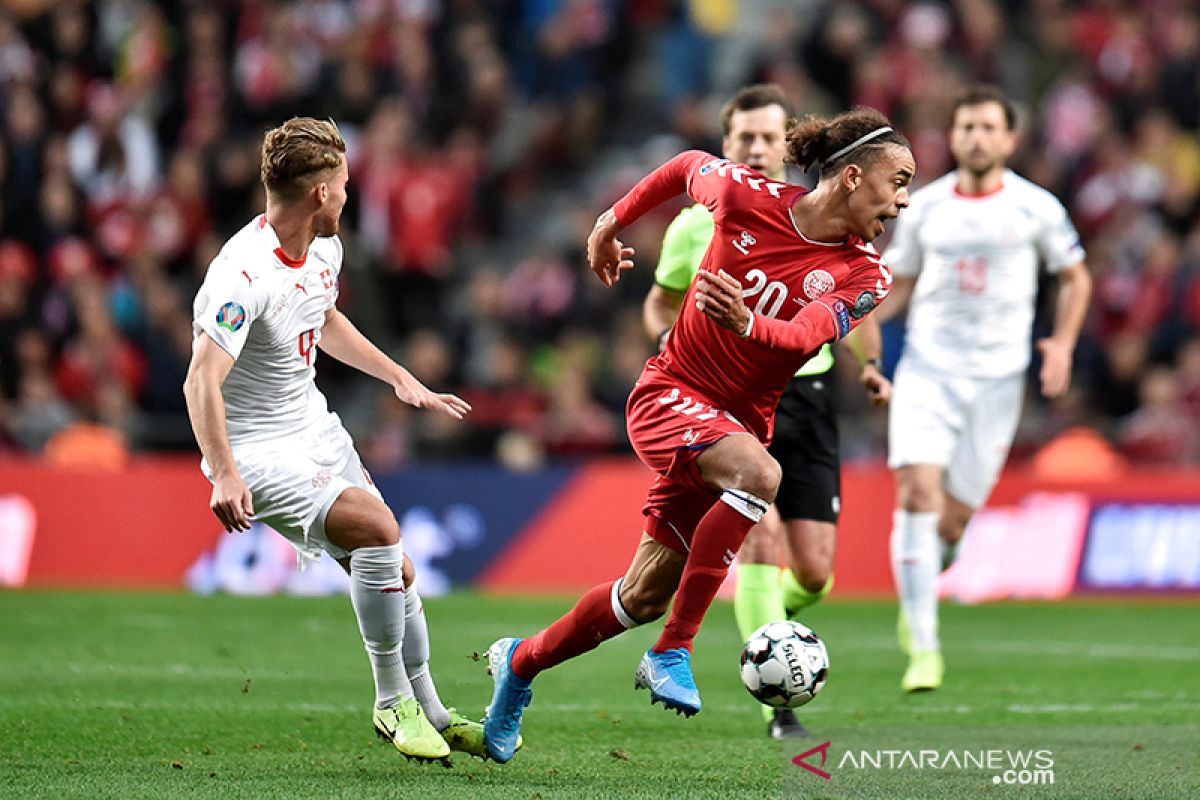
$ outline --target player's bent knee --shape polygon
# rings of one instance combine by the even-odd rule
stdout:
[[[744,465],[739,471],[737,488],[750,493],[768,502],[773,502],[777,493],[781,478],[781,468],[777,461],[764,452],[762,456]]]
[[[952,544],[961,540],[965,532],[966,527],[969,521],[969,517],[953,517],[948,519],[944,518],[939,520],[938,531],[940,537],[945,541]]]
[[[941,502],[941,495],[938,489],[920,484],[900,485],[899,492],[899,504],[902,509],[911,513],[923,513],[937,510]]]
[[[831,574],[831,568],[825,564],[818,566],[802,566],[799,571],[795,573],[798,582],[805,591],[814,594],[821,592],[826,585]]]

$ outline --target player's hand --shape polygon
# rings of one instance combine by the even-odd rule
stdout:
[[[244,532],[251,527],[250,517],[254,514],[251,492],[239,475],[235,474],[218,478],[214,477],[214,484],[210,502],[210,507],[227,532]]]
[[[1052,337],[1047,337],[1038,341],[1037,345],[1042,357],[1042,365],[1040,373],[1041,391],[1045,397],[1053,399],[1065,394],[1071,383],[1073,346]]]
[[[610,209],[599,216],[587,241],[587,255],[590,267],[605,286],[611,286],[620,279],[620,273],[635,266],[632,260],[635,248],[624,246],[616,236],[621,229],[614,212]]]
[[[881,406],[889,404],[892,391],[892,383],[873,362],[863,365],[859,380],[866,390],[869,401],[874,405]]]
[[[744,334],[750,322],[751,313],[744,303],[741,284],[723,269],[716,273],[701,271],[697,276],[695,302],[698,309],[703,312],[718,325],[731,331],[740,336]]]
[[[411,383],[405,382],[397,382],[394,386],[394,391],[398,399],[407,404],[420,408],[424,408],[443,412],[456,419],[463,419],[464,415],[472,410],[471,404],[451,393],[435,393],[414,379]]]

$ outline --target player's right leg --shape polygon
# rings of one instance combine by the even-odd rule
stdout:
[[[404,666],[415,697],[429,721],[445,740],[451,750],[482,758],[487,758],[482,722],[471,719],[444,704],[437,689],[429,663],[431,652],[430,638],[422,601],[417,588],[414,584],[415,572],[411,559],[405,553],[402,574],[404,586],[404,631],[401,649]],[[358,455],[351,449],[340,475],[353,484],[365,490],[382,501],[382,497]],[[349,573],[349,557],[340,560]]]
[[[909,654],[910,662],[901,684],[906,691],[932,690],[941,685],[942,673],[937,613],[937,581],[941,564],[941,545],[937,528],[944,505],[945,470],[958,443],[970,412],[970,381],[941,374],[928,365],[902,357],[896,373],[889,411],[889,466],[895,471],[897,492],[890,543],[890,555],[900,603],[898,630],[902,648]]]
[[[405,639],[406,591],[403,574],[404,559],[400,539],[400,530],[394,516],[380,498],[366,489],[350,486],[340,493],[317,524],[319,536],[349,554],[351,597],[365,647],[371,660],[376,692],[373,720],[376,732],[407,757],[425,761],[445,758],[450,752],[449,746],[430,721],[416,697],[404,663],[402,646]]]
[[[786,618],[781,584],[782,570],[780,566],[783,553],[783,530],[778,511],[773,505],[760,523],[752,528],[739,551],[736,582],[733,605],[736,622],[743,642],[749,639],[754,631],[766,624]],[[771,737],[778,739],[785,728],[775,720],[780,717],[777,710],[763,704],[758,705]]]
[[[494,678],[494,692],[484,720],[484,735],[489,757],[501,762],[509,761],[520,743],[519,735],[524,709],[532,699],[531,681],[542,671],[589,651],[626,630],[657,618],[665,612],[682,570],[683,558],[644,534],[627,574],[621,579],[596,586],[582,597],[571,611],[535,635],[526,639],[506,638],[495,642],[488,650],[489,671]]]
[[[942,680],[940,642],[938,637],[937,580],[941,570],[941,548],[937,527],[943,500],[941,467],[933,464],[910,464],[896,470],[897,500],[890,548],[894,574],[899,593],[900,607],[898,635],[911,660],[901,683],[905,691],[924,691],[938,688]]]

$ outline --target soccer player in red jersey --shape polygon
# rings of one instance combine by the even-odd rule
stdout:
[[[632,263],[633,251],[616,238],[622,229],[656,206],[684,192],[711,209],[717,228],[664,351],[649,360],[627,403],[627,426],[639,458],[658,474],[645,503],[646,527],[625,577],[589,590],[569,613],[531,638],[497,640],[487,653],[496,688],[484,722],[488,754],[503,763],[516,749],[522,715],[532,696],[531,680],[541,671],[590,650],[627,629],[662,617],[674,595],[675,602],[658,642],[647,651],[636,671],[636,686],[650,689],[652,701],[690,716],[702,708],[689,663],[693,639],[746,534],[775,499],[781,468],[768,453],[776,404],[794,372],[825,343],[843,338],[888,295],[893,276],[871,242],[906,205],[916,163],[906,140],[877,110],[860,109],[830,118],[806,117],[788,135],[789,160],[804,168],[820,163],[818,184],[813,190],[773,180],[746,166],[699,151],[686,151],[651,173],[598,219],[587,243],[590,267],[610,287]]]

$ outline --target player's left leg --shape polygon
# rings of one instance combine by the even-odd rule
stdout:
[[[775,497],[780,481],[780,467],[757,439],[748,435],[730,435],[709,446],[698,455],[695,461],[701,480],[721,493],[718,500],[704,515],[696,526],[673,606],[661,636],[643,661],[662,661],[669,672],[690,676],[690,655],[693,641],[703,619],[747,534],[760,520]],[[681,692],[678,698],[663,697],[664,704],[689,715],[699,711],[699,693]]]
[[[406,756],[420,760],[444,759],[451,752],[417,700],[405,666],[402,652],[406,620],[405,607],[404,558],[400,541],[400,530],[394,516],[377,494],[357,486],[350,486],[341,492],[317,522],[315,534],[349,556],[352,602],[366,649],[370,657],[376,690],[374,721],[376,731]]]
[[[785,522],[786,540],[788,544],[789,562],[782,579],[784,603],[788,619],[797,620],[800,613],[820,601],[830,593],[834,582],[833,565],[836,548],[837,528],[834,522],[809,519],[792,519]]]
[[[415,584],[415,570],[409,555],[403,554],[402,576],[404,587],[404,631],[401,649],[403,663],[415,697],[431,725],[440,733],[452,750],[486,759],[482,722],[470,719],[453,708],[448,708],[440,698],[429,664],[431,650],[429,633],[422,600]],[[384,500],[356,452],[352,452],[342,475],[353,484]],[[349,559],[340,560],[349,573]]]

